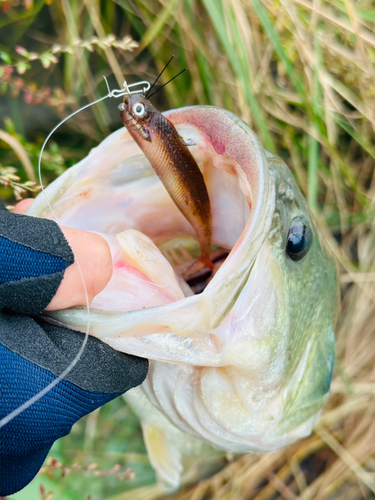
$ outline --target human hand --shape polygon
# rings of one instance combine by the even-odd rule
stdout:
[[[109,246],[104,238],[95,233],[75,229],[67,227],[60,227],[71,248],[73,249],[76,261],[65,270],[64,277],[55,295],[45,310],[52,310],[63,309],[75,306],[86,305],[86,297],[83,279],[86,287],[89,300],[90,301],[106,287],[112,275],[112,260]],[[12,213],[20,214],[24,214],[34,200],[32,199],[24,199],[15,205]],[[80,271],[79,266],[81,267],[82,275]]]
[[[108,245],[104,239],[93,233],[66,228],[59,228],[54,222],[21,215],[30,203],[25,200],[10,213],[0,205],[0,421],[51,383],[57,381],[60,374],[67,368],[78,353],[84,339],[83,334],[44,322],[42,318],[31,317],[45,309],[64,308],[86,303],[81,276],[66,239],[73,248],[79,260],[90,300],[106,286],[112,273],[112,263]],[[90,335],[81,358],[71,371],[44,396],[0,428],[0,497],[12,494],[26,486],[39,471],[54,441],[69,433],[73,424],[86,414],[143,382],[148,372],[148,360],[118,352]]]

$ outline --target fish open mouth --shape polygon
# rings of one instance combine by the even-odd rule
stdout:
[[[320,408],[327,396],[333,361],[334,339],[329,301],[336,298],[334,265],[315,237],[313,259],[304,261],[289,275],[290,263],[284,266],[284,225],[299,205],[290,195],[280,200],[281,181],[291,177],[282,161],[265,152],[254,133],[235,115],[216,108],[199,106],[171,111],[166,114],[188,146],[202,174],[209,195],[212,217],[212,254],[216,268],[212,277],[204,270],[198,275],[189,277],[188,268],[199,255],[200,249],[194,229],[177,208],[146,158],[125,129],[118,130],[47,188],[46,195],[60,224],[99,233],[108,241],[112,253],[113,275],[108,285],[92,302],[89,315],[85,307],[49,312],[49,319],[72,329],[90,333],[120,351],[151,360],[148,378],[134,396],[133,403],[142,393],[149,406],[139,399],[140,414],[148,422],[149,413],[156,407],[179,429],[219,448],[237,452],[274,450],[308,434]],[[28,211],[29,215],[53,218],[45,196],[41,193]]]
[[[233,306],[248,277],[257,255],[270,229],[274,197],[270,195],[272,181],[264,151],[258,139],[247,125],[230,112],[207,106],[199,106],[169,111],[165,113],[189,147],[203,175],[210,199],[212,218],[212,256],[214,263],[214,277],[206,268],[191,277],[188,270],[200,251],[194,230],[174,204],[147,160],[124,128],[119,130],[107,138],[84,159],[47,188],[46,193],[60,224],[99,233],[106,238],[111,248],[115,272],[109,284],[94,300],[91,306],[92,327],[91,333],[105,339],[118,337],[118,331],[124,337],[136,337],[167,333],[183,337],[196,333],[208,332],[219,325]],[[87,319],[85,311],[78,308],[49,314],[58,321],[73,328],[84,331]],[[29,213],[40,217],[52,217],[44,196],[40,194]],[[181,319],[183,313],[188,320],[176,322],[176,315]]]
[[[188,268],[183,275],[178,273],[178,269],[176,272],[184,279],[191,289],[195,294],[201,293],[206,287],[209,281],[221,266],[229,254],[227,250],[221,248],[211,252],[210,257],[213,264],[213,270],[205,267],[194,273],[190,273]],[[186,264],[183,266],[186,267]]]

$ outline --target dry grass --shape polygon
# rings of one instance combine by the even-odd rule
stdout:
[[[164,66],[171,53],[175,53],[179,66],[187,65],[190,77],[185,75],[165,89],[169,107],[191,104],[212,104],[229,109],[251,124],[261,138],[264,145],[278,153],[291,167],[339,263],[342,286],[342,300],[337,329],[337,359],[331,397],[312,436],[284,450],[260,457],[246,456],[237,459],[213,477],[167,498],[183,500],[366,499],[375,497],[375,145],[375,4],[373,0],[209,0],[158,0],[117,0],[115,13],[97,0],[86,0],[82,3],[59,0],[50,5],[53,22],[61,21],[56,37],[61,47],[72,47],[77,39],[82,40],[71,53],[60,52],[65,70],[59,82],[64,96],[74,95],[73,110],[84,93],[90,101],[98,97],[95,87],[103,72],[103,64],[91,64],[91,53],[83,45],[94,36],[101,40],[112,32],[119,41],[132,30],[140,44],[134,52],[122,51],[111,44],[98,50],[98,57],[119,81],[123,71],[148,79]],[[94,137],[104,135],[108,129],[108,112],[103,107],[96,110],[97,128],[83,117],[70,126]],[[36,74],[26,67],[25,80],[29,86]],[[165,78],[173,76],[181,68],[176,66],[167,69]],[[120,12],[121,23],[114,21]]]
[[[298,0],[251,2],[232,0],[225,7],[237,18],[240,35],[248,44],[249,79],[268,127],[276,138],[277,147],[294,171],[340,264],[342,299],[337,329],[337,361],[330,399],[311,437],[283,450],[259,457],[245,456],[230,464],[214,477],[169,497],[170,500],[205,499],[223,500],[318,499],[366,499],[375,497],[375,226],[374,113],[375,34],[374,25],[364,14],[365,10],[375,6],[373,2],[333,2]],[[239,107],[236,111],[249,121],[250,108],[244,112],[245,93],[239,78],[235,81]],[[266,11],[271,26],[261,20]],[[276,58],[277,70],[269,70]],[[298,141],[308,143],[308,148],[301,147]],[[298,77],[304,90],[299,91]],[[261,122],[258,118],[258,128],[261,132]],[[284,61],[284,55],[292,65]]]

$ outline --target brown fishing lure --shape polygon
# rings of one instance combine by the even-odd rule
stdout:
[[[209,197],[202,173],[184,141],[172,123],[159,112],[144,95],[140,94],[125,95],[123,103],[119,105],[120,116],[123,123],[132,137],[150,162],[175,204],[190,223],[196,232],[201,248],[201,253],[199,260],[206,266],[212,269],[212,262],[210,257],[211,243],[211,213]]]

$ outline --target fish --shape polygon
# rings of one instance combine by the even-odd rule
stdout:
[[[150,359],[149,374],[142,385],[129,391],[125,397],[140,419],[150,460],[165,491],[177,490],[189,474],[186,464],[192,455],[197,458],[217,454],[264,453],[279,449],[309,435],[329,395],[335,352],[334,331],[338,308],[338,288],[336,263],[288,167],[277,155],[264,149],[259,139],[246,123],[229,111],[210,106],[193,106],[168,111],[164,115],[173,125],[186,144],[195,144],[188,148],[202,173],[210,200],[212,247],[226,255],[215,266],[211,277],[204,280],[200,292],[196,293],[180,269],[199,255],[200,247],[195,230],[174,203],[149,161],[126,129],[122,128],[110,135],[85,158],[65,172],[38,196],[28,211],[29,215],[54,219],[47,198],[61,225],[97,232],[107,239],[112,254],[113,274],[106,288],[90,304],[90,333],[120,351]],[[44,313],[46,319],[84,333],[88,319],[86,307]]]
[[[151,102],[142,94],[125,95],[123,102],[119,106],[121,120],[134,140],[139,146],[150,162],[175,204],[193,227],[200,243],[201,251],[199,258],[202,264],[212,269],[213,265],[210,257],[211,247],[211,217],[210,202],[203,175],[183,139],[176,130],[172,122],[155,109]]]

